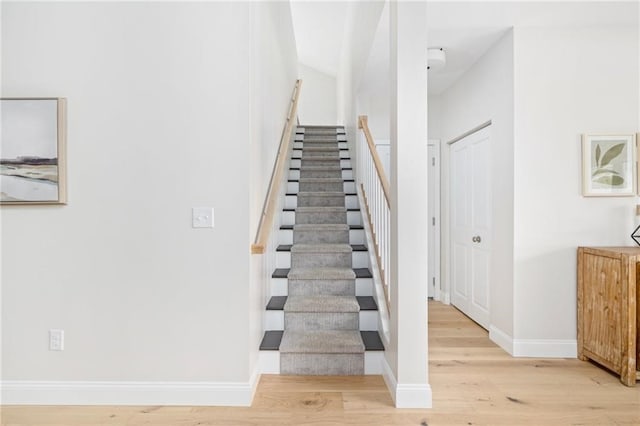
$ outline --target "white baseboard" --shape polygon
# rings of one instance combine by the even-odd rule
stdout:
[[[549,358],[577,358],[577,340],[543,339],[515,339],[513,342],[513,356],[518,357]]]
[[[421,384],[398,384],[396,379],[392,371],[385,358],[382,363],[383,371],[383,378],[390,392],[396,408],[432,408],[432,391],[429,383]]]
[[[513,338],[506,333],[494,326],[490,324],[489,331],[489,336],[490,340],[494,342],[508,353],[513,356],[514,355]]]
[[[577,358],[577,340],[543,339],[514,339],[506,333],[491,324],[489,331],[489,336],[491,340],[507,352],[514,357],[553,358]]]
[[[3,405],[186,405],[209,406],[251,406],[260,376],[256,370],[248,382],[122,382],[100,381],[4,381],[0,383]]]

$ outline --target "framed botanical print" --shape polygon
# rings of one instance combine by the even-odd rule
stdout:
[[[583,196],[634,196],[636,192],[636,155],[635,134],[627,135],[583,135],[582,139],[583,173]]]

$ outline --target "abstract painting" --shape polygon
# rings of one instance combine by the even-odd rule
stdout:
[[[66,166],[65,162],[66,132],[66,100],[62,98],[2,98],[0,102],[0,204],[66,204]]]
[[[636,160],[635,159],[635,135],[583,135],[582,139],[583,149],[583,196],[634,196],[636,183],[634,176]]]

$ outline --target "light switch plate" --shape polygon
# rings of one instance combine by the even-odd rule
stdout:
[[[192,210],[192,228],[214,228],[214,209],[211,207],[194,207]]]

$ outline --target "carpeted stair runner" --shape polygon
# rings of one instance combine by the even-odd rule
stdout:
[[[365,347],[359,329],[359,315],[360,307],[355,295],[355,283],[356,275],[352,267],[352,247],[349,243],[349,231],[340,153],[336,128],[306,127],[303,142],[293,237],[291,249],[291,269],[288,274],[288,297],[284,306],[284,330],[280,346],[280,373],[298,375],[364,375],[364,357]]]

